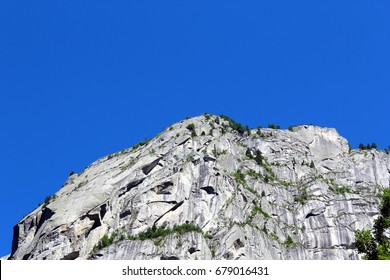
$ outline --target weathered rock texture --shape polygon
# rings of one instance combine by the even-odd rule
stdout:
[[[350,150],[347,141],[333,129],[304,125],[288,130],[264,129],[241,133],[233,129],[228,121],[211,115],[205,115],[176,123],[149,142],[99,159],[80,173],[70,176],[63,187],[49,201],[29,214],[14,227],[14,237],[10,259],[258,259],[360,259],[354,247],[354,234],[357,229],[370,228],[378,214],[379,198],[382,189],[390,186],[390,156],[384,152],[375,150],[364,151]],[[199,227],[201,231],[187,231],[156,238],[139,238],[141,234],[151,229],[170,228],[188,223]],[[98,244],[103,237],[108,242],[102,243]]]

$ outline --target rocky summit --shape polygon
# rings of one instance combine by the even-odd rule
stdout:
[[[206,114],[201,116],[184,120],[171,126],[152,139],[98,160],[78,174],[71,174],[62,188],[15,226],[10,259],[170,259],[240,259],[294,260],[303,259],[361,259],[355,247],[355,233],[357,229],[371,228],[379,212],[380,196],[384,188],[388,188],[390,183],[390,161],[388,153],[375,149],[354,151],[335,129],[306,125],[291,127],[287,130],[264,128],[250,130],[227,117]]]

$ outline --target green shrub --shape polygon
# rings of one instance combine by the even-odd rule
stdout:
[[[266,218],[270,218],[269,214],[264,211],[261,207],[256,205],[252,211],[252,215],[254,216],[258,213],[260,213]]]
[[[227,154],[227,150],[219,150],[215,147],[217,146],[215,144],[213,149],[212,153],[213,151],[213,156],[217,158],[218,157],[222,155],[223,155]]]
[[[365,259],[374,260],[390,260],[390,241],[385,235],[386,231],[390,230],[390,189],[384,189],[381,199],[380,214],[374,223],[373,232],[374,235],[372,235],[370,230],[362,229],[364,230],[357,230],[355,234],[356,244],[357,249],[359,253],[365,253]]]
[[[340,186],[333,188],[334,187],[330,187],[330,190],[334,193],[339,195],[341,194],[350,193],[352,192],[350,188],[346,186]]]
[[[282,243],[286,246],[289,247],[293,247],[297,246],[297,242],[296,244],[291,237],[292,236],[288,236],[287,239]]]
[[[377,144],[375,143],[365,145],[361,143],[359,145],[359,149],[362,150],[378,149],[377,148]]]
[[[137,144],[136,144],[132,147],[134,150],[142,146],[147,145],[150,141],[152,139],[146,139],[145,137],[145,139]]]
[[[158,228],[149,228],[144,232],[143,232],[136,236],[132,236],[128,238],[134,240],[146,240],[150,239],[163,238],[167,236],[175,233],[181,235],[187,232],[194,232],[203,233],[201,229],[196,225],[189,223],[185,223],[187,224],[176,225],[172,228],[167,228],[163,226]]]
[[[109,246],[114,243],[115,237],[116,237],[116,233],[113,233],[109,238],[107,234],[104,235],[98,243],[98,244],[94,246],[93,251],[94,252],[96,252],[104,248]]]
[[[262,154],[260,150],[257,150],[256,153],[255,158],[254,158],[257,164],[259,165],[263,165],[264,156],[263,158]]]
[[[238,185],[240,185],[240,184],[244,185],[246,184],[245,175],[239,170],[238,170],[230,175],[234,178]]]
[[[259,175],[255,170],[251,169],[250,168],[247,172],[247,174],[251,177],[255,178],[256,180],[259,176]]]
[[[269,123],[268,128],[275,129],[280,129],[280,125],[270,124]]]
[[[306,189],[302,191],[299,196],[295,197],[294,200],[296,202],[298,202],[302,204],[303,206],[306,203],[309,198],[309,196],[306,190]]]
[[[195,129],[195,125],[192,123],[186,126],[188,127],[186,127],[190,132],[191,130],[191,135],[192,137],[196,137],[197,135]]]
[[[224,115],[220,115],[220,119],[221,118],[229,123],[229,125],[232,129],[236,131],[241,135],[245,132],[248,132],[248,135],[250,135],[250,130],[248,126],[245,127],[239,123],[234,121],[234,120],[229,117]]]
[[[46,205],[49,204],[51,200],[51,196],[47,196],[44,201],[45,206]]]

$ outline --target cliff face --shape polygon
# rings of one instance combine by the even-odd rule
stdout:
[[[378,213],[379,200],[378,196],[383,188],[388,188],[390,180],[390,156],[382,151],[372,150],[367,151],[349,150],[348,142],[333,129],[310,126],[296,126],[291,131],[271,129],[253,130],[249,133],[235,130],[234,123],[212,115],[205,115],[176,123],[147,143],[99,159],[80,173],[70,176],[65,184],[51,199],[28,215],[14,227],[14,236],[11,259],[244,259],[359,259],[358,253],[354,248],[354,233],[357,229],[370,228]]]

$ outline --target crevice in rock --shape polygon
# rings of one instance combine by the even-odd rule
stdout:
[[[131,211],[129,210],[127,210],[123,212],[119,215],[120,219],[122,219],[130,215],[131,215]]]
[[[103,219],[107,211],[107,206],[108,205],[105,204],[101,205],[100,210],[100,218]]]
[[[32,253],[27,253],[29,254],[25,254],[22,259],[23,260],[28,260],[30,258],[31,254]]]
[[[157,219],[155,221],[153,225],[153,229],[156,229],[157,228],[156,225],[158,221],[164,217],[167,213],[172,212],[179,208],[184,202],[185,201],[182,201],[178,203],[177,204],[167,211]]]
[[[142,168],[142,172],[146,175],[148,175],[155,167],[159,162],[162,159],[160,158],[157,159],[148,164],[143,167]]]
[[[238,239],[236,240],[235,240],[233,244],[236,251],[237,250],[240,248],[243,248],[245,246],[243,242],[239,239]]]
[[[199,252],[201,250],[194,248],[196,247],[192,247],[188,249],[188,251],[191,255],[192,254],[196,252]]]
[[[179,258],[175,256],[162,256],[161,255],[160,260],[179,260]]]
[[[173,204],[177,204],[177,201],[151,201],[146,204],[158,203],[162,203]]]
[[[13,254],[17,251],[18,247],[19,234],[20,232],[19,224],[18,224],[13,227],[13,234],[12,247],[12,251],[11,256],[13,256]]]
[[[72,252],[68,254],[62,258],[60,259],[63,260],[73,260],[79,257],[79,251],[75,251],[73,252]]]
[[[315,214],[311,212],[309,213],[305,216],[305,219],[307,219],[307,218],[320,215],[321,214]]]
[[[229,251],[230,252],[226,252],[223,256],[224,259],[231,260],[234,258],[234,254],[233,253]]]
[[[86,232],[86,237],[88,237],[89,233],[98,227],[100,227],[102,225],[101,222],[99,215],[99,214],[95,213],[97,214],[87,214],[87,217],[92,221],[94,221],[94,223],[87,233]]]
[[[30,231],[35,225],[34,219],[31,219],[29,229]],[[25,221],[27,221],[26,219]]]
[[[208,156],[204,156],[203,159],[206,163],[207,162],[212,161],[212,162],[216,161],[216,159],[212,157]]]
[[[199,189],[206,191],[208,195],[209,194],[218,195],[218,194],[212,186],[205,186],[207,187],[203,187]]]
[[[152,190],[156,192],[156,194],[171,194],[171,192],[166,189],[174,185],[171,181],[166,181],[168,182],[165,182],[161,184],[156,186],[156,187]]]
[[[38,232],[38,231],[44,223],[46,221],[49,219],[53,216],[55,212],[54,212],[50,209],[46,207],[45,207],[42,212],[42,214],[40,218],[39,222],[37,226],[36,233]]]
[[[324,165],[322,165],[322,167],[330,171],[334,171],[332,169]]]
[[[128,184],[123,188],[121,190],[123,191],[117,196],[119,197],[123,196],[123,195],[139,185],[143,182],[145,178],[141,178],[141,179],[133,181]]]
[[[190,140],[190,136],[189,138],[187,138],[183,141],[180,143],[176,145],[179,146],[180,146],[184,144],[189,140]]]

